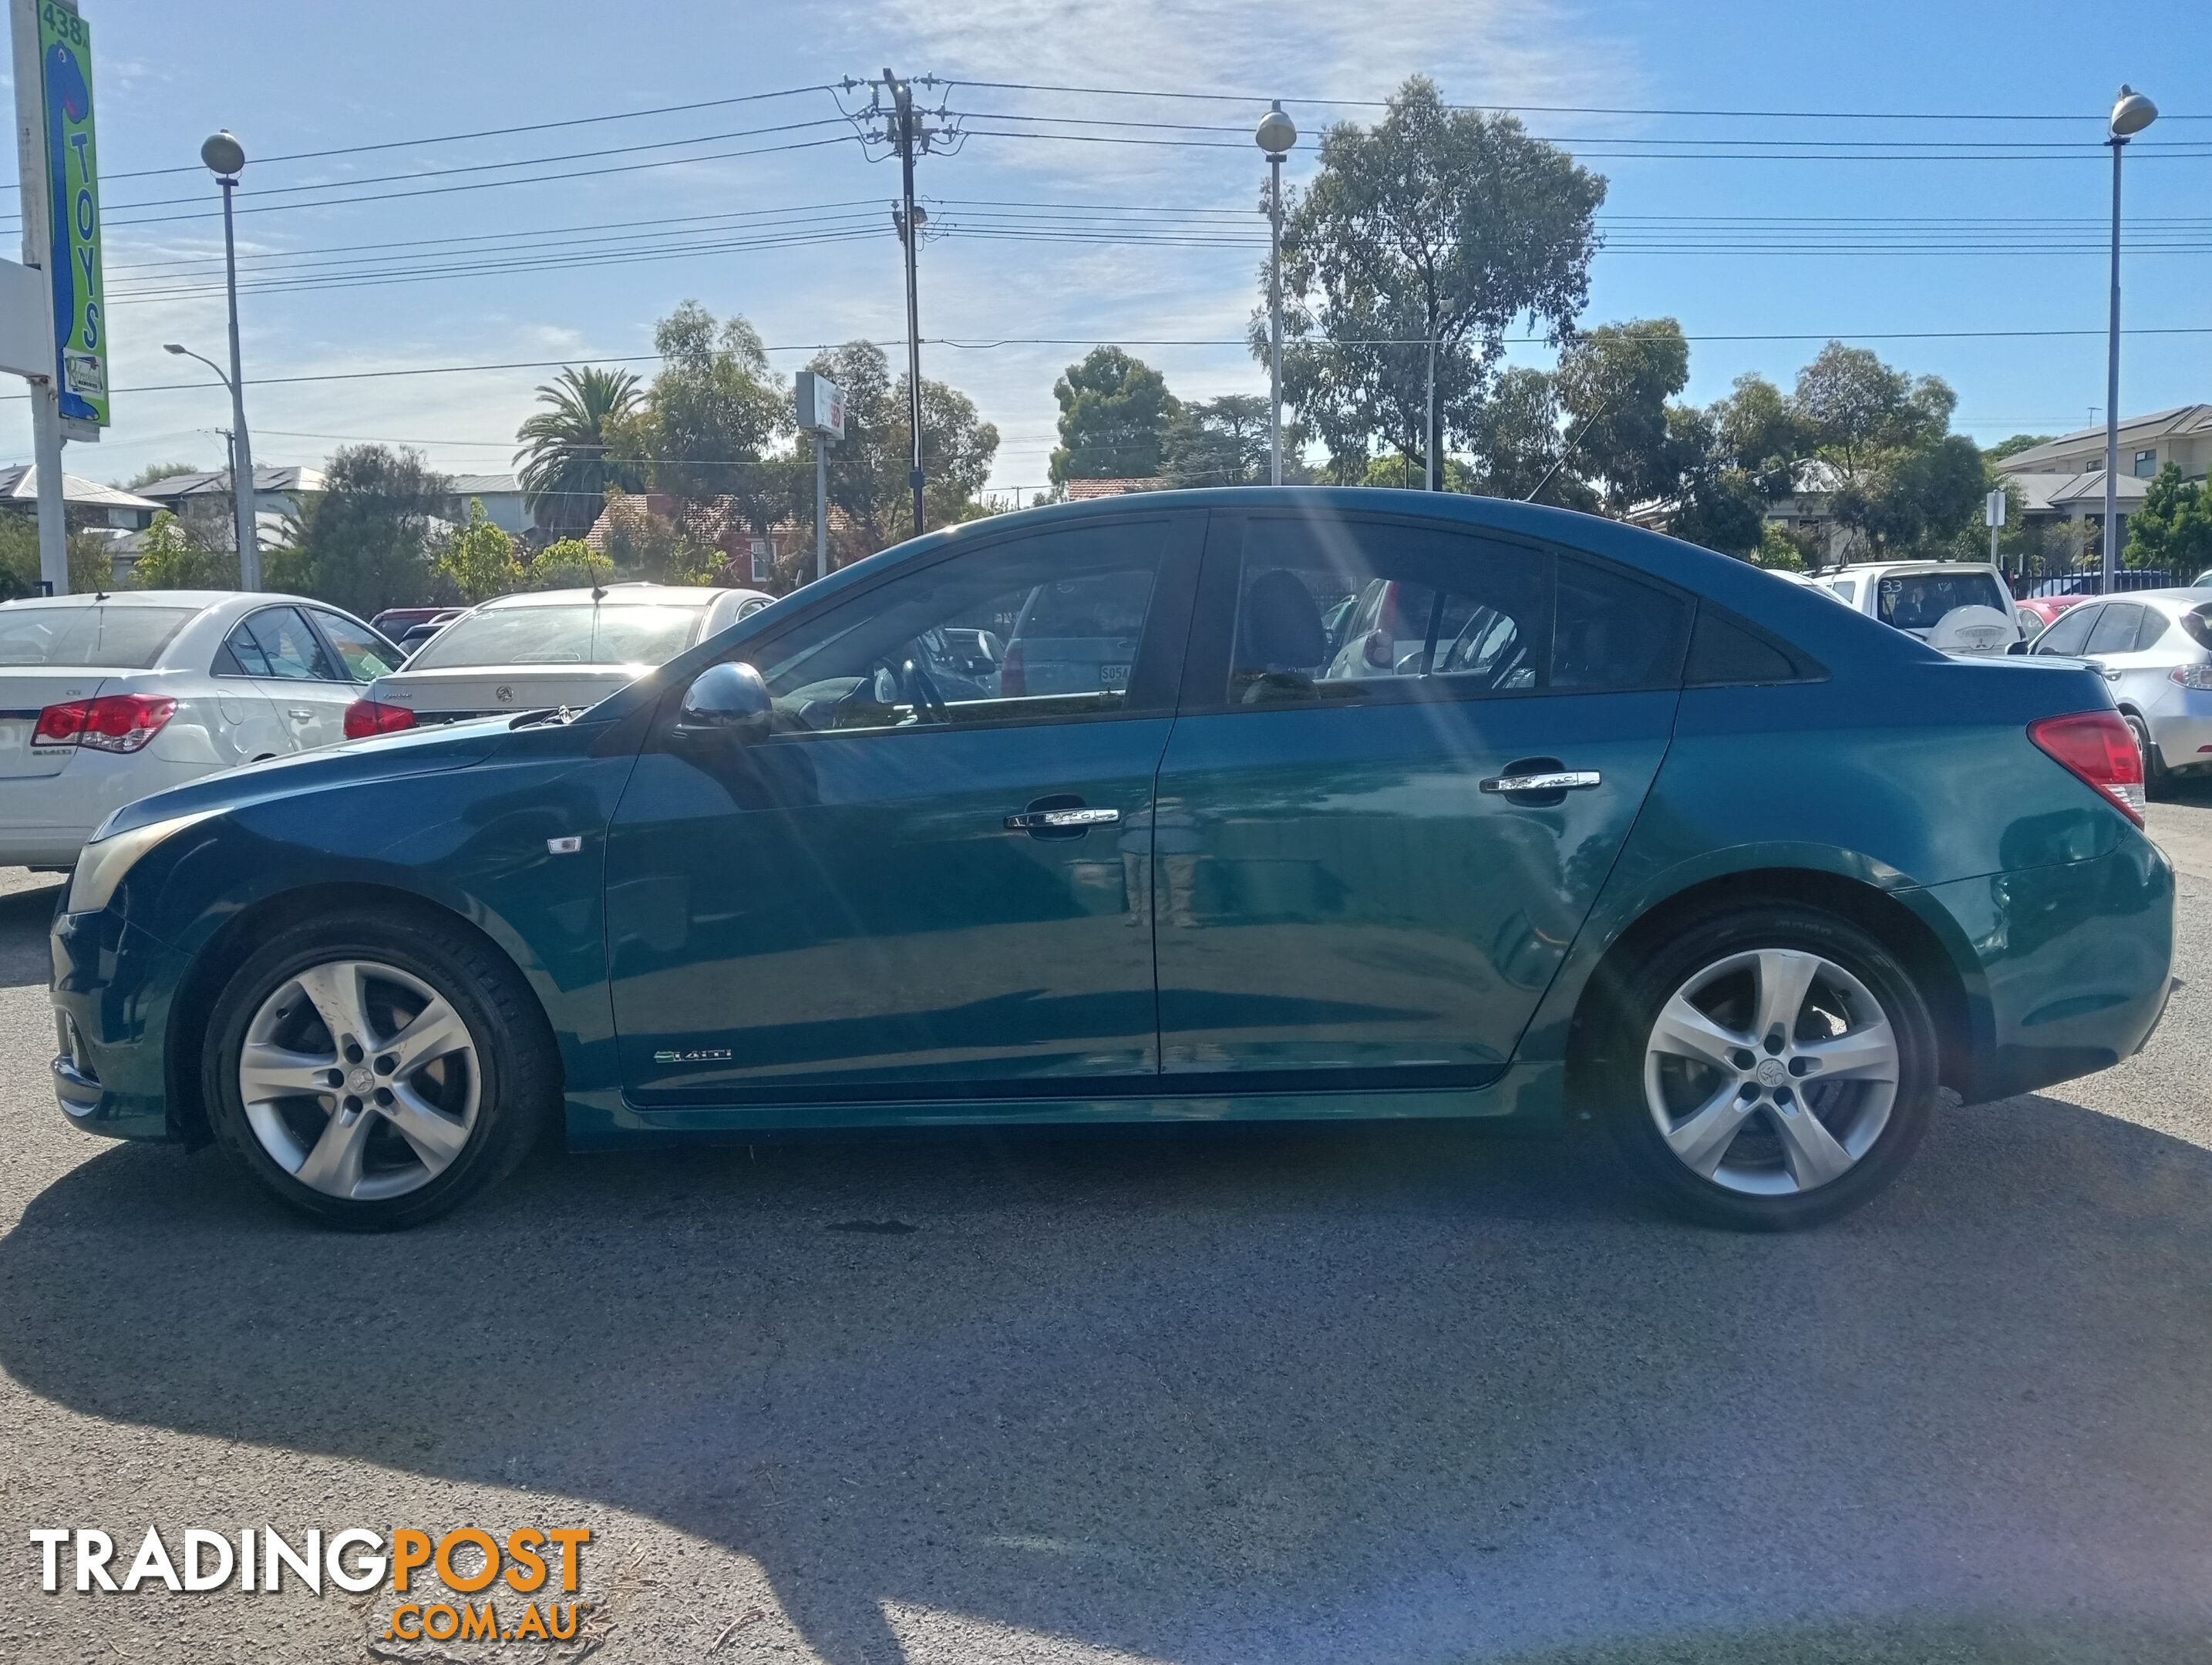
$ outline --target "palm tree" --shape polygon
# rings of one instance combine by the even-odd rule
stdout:
[[[528,418],[517,431],[523,446],[516,455],[525,500],[539,527],[553,537],[580,535],[592,525],[610,486],[634,491],[642,487],[643,473],[640,465],[609,458],[610,429],[635,415],[640,400],[638,377],[629,371],[588,367],[563,368],[556,382],[536,390],[545,408]]]

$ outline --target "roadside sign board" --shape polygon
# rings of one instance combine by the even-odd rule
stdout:
[[[98,181],[89,27],[82,17],[59,0],[39,0],[37,18],[50,227],[49,275],[52,282],[60,416],[80,435],[110,422]]]
[[[802,431],[823,434],[832,439],[842,440],[845,429],[845,404],[843,390],[825,378],[810,371],[800,371],[796,379],[797,425]]]
[[[2002,527],[2006,524],[2007,510],[2007,494],[2002,488],[1989,493],[1985,500],[1984,522],[1987,526],[1992,529]]]

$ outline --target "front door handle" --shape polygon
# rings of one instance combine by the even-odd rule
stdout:
[[[1595,770],[1568,770],[1565,769],[1488,778],[1480,781],[1478,789],[1486,793],[1511,794],[1559,792],[1596,787],[1601,784],[1601,772]]]
[[[1032,810],[1005,817],[1004,825],[1006,830],[1032,832],[1061,831],[1119,823],[1122,813],[1115,808],[1069,807],[1044,810]]]

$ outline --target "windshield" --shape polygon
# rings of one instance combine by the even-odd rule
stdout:
[[[496,608],[465,617],[446,627],[410,660],[409,670],[475,666],[572,664],[611,665],[662,663],[689,646],[706,614],[705,607],[678,605],[585,604]]]
[[[2008,612],[2011,605],[1996,575],[1984,569],[1954,572],[1924,572],[1893,574],[1881,578],[1878,596],[1879,618],[1895,628],[1908,630],[1933,629],[1947,615],[1962,606],[1978,605]]]
[[[0,667],[93,667],[130,670],[152,667],[173,636],[201,610],[189,607],[86,605],[80,607],[0,608]]]

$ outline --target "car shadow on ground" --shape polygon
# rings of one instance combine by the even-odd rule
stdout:
[[[355,1238],[301,1227],[220,1156],[122,1146],[86,1160],[39,1195],[0,1247],[0,1364],[29,1390],[88,1415],[617,1505],[755,1558],[810,1645],[839,1665],[901,1659],[884,1604],[916,1604],[1173,1660],[1883,1658],[2189,1657],[2203,1650],[2212,1523],[2211,1155],[2047,1096],[1947,1113],[1898,1188],[1839,1225],[1795,1237],[1735,1237],[1676,1224],[1626,1193],[1591,1140],[1500,1141],[1449,1126],[943,1133],[659,1155],[544,1158],[459,1217],[405,1237]]]

